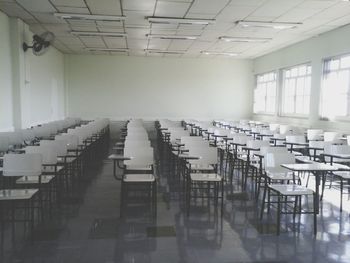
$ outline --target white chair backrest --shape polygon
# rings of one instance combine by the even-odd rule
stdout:
[[[270,131],[275,132],[279,132],[280,124],[269,124],[269,127]]]
[[[8,136],[6,136],[2,134],[0,134],[0,152],[4,152],[8,151],[10,145]]]
[[[149,147],[151,146],[151,142],[148,140],[126,140],[124,143],[124,148],[127,148],[131,146],[136,147]]]
[[[55,140],[65,140],[67,145],[67,150],[76,150],[78,148],[79,140],[78,136],[73,134],[60,134],[62,135],[57,135],[55,136]]]
[[[272,147],[268,146],[266,147],[261,147],[260,150],[260,154],[264,155],[264,156],[268,153],[288,153],[288,149],[285,147]]]
[[[241,135],[233,137],[233,138],[232,142],[235,143],[239,144],[246,145],[247,141],[251,140],[252,138],[253,137],[243,134],[241,134]]]
[[[293,128],[292,126],[288,125],[280,125],[279,130],[280,128],[280,134],[285,134],[283,135],[292,134]]]
[[[329,144],[327,145],[326,145],[324,149],[325,149],[324,152],[328,154],[343,154],[350,155],[350,146],[348,145],[335,145]],[[345,163],[349,163],[350,161],[350,159],[340,158],[335,158],[337,157],[333,158],[333,162]],[[330,157],[325,157],[325,161],[328,162],[330,162]]]
[[[189,155],[191,156],[200,157],[200,159],[196,160],[192,160],[189,162],[193,164],[197,164],[212,165],[217,164],[218,160],[218,155],[217,148],[213,147],[194,147],[189,149]]]
[[[41,154],[42,156],[42,163],[45,164],[56,164],[57,162],[58,153],[56,148],[53,146],[27,146],[25,149],[26,154]]]
[[[290,153],[267,153],[264,158],[265,168],[265,169],[270,168],[276,167],[280,167],[281,164],[294,164],[295,162],[295,158],[294,154]]]
[[[336,143],[341,141],[339,140],[342,136],[342,134],[338,132],[324,132],[324,141],[329,142],[334,142]]]
[[[131,158],[131,160],[128,160],[124,162],[126,165],[139,166],[145,166],[152,165],[154,161],[153,148],[149,147],[147,148],[138,148],[137,150],[128,148],[125,153],[125,149],[124,151],[124,156],[132,157]]]
[[[40,145],[42,146],[46,146],[53,147],[56,149],[58,156],[63,156],[67,155],[67,143],[65,139],[56,139],[54,140],[44,140],[40,141]]]
[[[257,140],[251,140],[247,141],[247,144],[246,144],[248,148],[256,149],[260,149],[262,147],[268,147],[270,146],[269,141]]]
[[[306,143],[306,139],[304,135],[287,135],[286,138],[286,142],[297,143]]]
[[[140,147],[138,146],[133,145],[126,148],[124,148],[124,156],[127,157],[135,157],[145,155],[150,155],[150,153],[153,157],[153,148],[149,146]]]
[[[42,155],[37,153],[28,153],[24,154],[6,154],[4,155],[3,166],[3,176],[36,176],[41,174],[42,168]]]
[[[34,140],[35,138],[35,134],[33,130],[31,129],[23,129],[21,130],[22,134],[22,137],[24,141],[28,143]]]
[[[323,136],[324,132],[322,129],[308,129],[307,132],[307,139],[310,141],[316,141],[323,140]]]

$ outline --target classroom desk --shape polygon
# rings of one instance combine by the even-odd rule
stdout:
[[[330,172],[336,171],[339,169],[338,168],[328,164],[320,163],[318,163],[314,162],[316,163],[306,164],[282,164],[281,166],[291,171],[296,172],[310,172],[314,174],[315,176],[315,189],[316,199],[315,208],[317,215],[319,212],[319,204],[320,198],[319,191],[319,187],[321,180],[321,176],[323,181],[324,179],[325,181],[325,175]]]
[[[130,160],[133,158],[131,157],[126,157],[122,155],[113,154],[108,157],[108,159],[109,159],[113,161],[113,175],[116,179],[117,178],[116,175],[116,163],[122,161]],[[119,169],[120,168],[118,164]]]

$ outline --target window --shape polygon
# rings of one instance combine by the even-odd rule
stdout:
[[[276,96],[277,80],[277,76],[276,72],[265,73],[267,74],[257,75],[256,78],[256,87],[254,91],[254,113],[274,113],[276,109]]]
[[[350,54],[345,56],[337,57],[325,60],[324,63],[324,68],[322,88],[321,105],[321,116],[331,119],[335,117],[346,117],[350,116]]]
[[[309,64],[305,64],[283,70],[283,83],[282,114],[289,115],[299,115],[301,116],[309,114],[310,103],[311,81],[311,67]]]

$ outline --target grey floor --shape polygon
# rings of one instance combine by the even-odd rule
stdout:
[[[216,213],[212,205],[199,201],[191,210],[191,215],[187,218],[183,208],[183,196],[161,153],[157,152],[157,156],[160,160],[158,167],[159,177],[157,217],[153,217],[146,197],[135,196],[125,212],[125,218],[119,219],[119,209],[120,183],[112,177],[112,163],[105,161],[91,167],[72,196],[65,201],[63,206],[55,211],[53,217],[37,227],[31,241],[18,239],[15,246],[6,243],[1,255],[0,262],[65,262],[102,262],[106,263],[117,262],[194,262],[223,262],[228,263],[251,262],[290,262],[320,263],[327,262],[350,262],[350,222],[348,210],[339,214],[339,208],[326,199],[323,203],[322,212],[318,217],[318,233],[315,238],[312,233],[312,216],[302,216],[299,224],[293,224],[289,217],[282,217],[282,231],[280,236],[276,236],[274,211],[261,222],[257,218],[258,206],[248,190],[248,194],[241,194],[235,180],[232,187],[226,187],[227,195],[224,207],[224,214]],[[347,201],[345,209],[350,205]]]

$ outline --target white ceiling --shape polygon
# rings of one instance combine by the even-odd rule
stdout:
[[[18,17],[26,22],[34,33],[41,33],[48,30],[53,32],[56,36],[54,46],[64,53],[91,53],[95,54],[107,52],[85,51],[85,47],[114,48],[129,48],[130,52],[124,55],[145,56],[198,57],[209,56],[200,53],[201,51],[232,52],[239,53],[240,58],[255,58],[278,49],[350,23],[350,3],[342,0],[0,0],[0,10],[12,17]],[[216,19],[216,23],[208,26],[178,25],[152,25],[144,18],[148,16],[191,18]],[[76,13],[106,15],[125,15],[127,19],[123,22],[70,21],[62,20],[53,16],[54,12]],[[239,20],[286,22],[299,22],[303,24],[293,29],[278,31],[273,29],[253,28],[243,28],[234,23]],[[127,38],[103,37],[78,37],[70,34],[71,30],[80,31],[103,31],[127,33]],[[272,40],[265,43],[230,43],[217,40],[219,36],[272,38]],[[148,39],[145,34],[197,35],[197,40],[172,40]],[[174,51],[185,51],[183,55],[165,54],[147,54],[144,49],[156,49]]]

